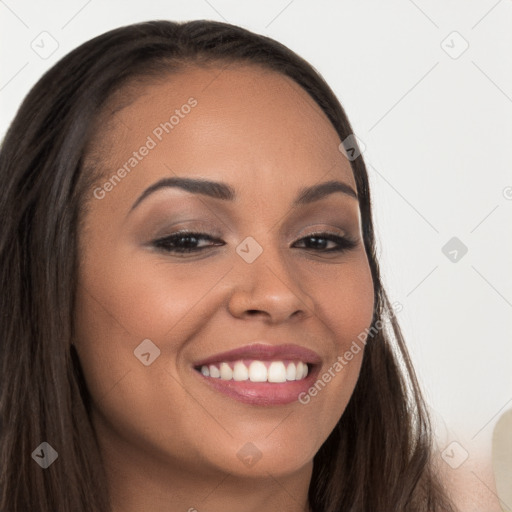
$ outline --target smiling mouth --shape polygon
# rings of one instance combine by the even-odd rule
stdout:
[[[322,366],[322,358],[315,352],[305,347],[293,344],[274,345],[265,340],[214,355],[202,360],[196,361],[193,366],[194,374],[212,390],[246,404],[268,406],[288,404],[298,401],[301,394],[306,393],[313,384]]]
[[[241,360],[230,363],[226,363],[203,365],[194,367],[194,372],[202,382],[215,391],[237,401],[255,406],[275,406],[296,403],[304,403],[299,400],[302,395],[307,393],[314,383],[320,370],[321,365],[297,361],[275,360],[271,361],[253,360]]]
[[[278,384],[293,381],[300,381],[305,379],[310,371],[310,365],[300,360],[275,360],[271,361],[253,360],[246,360],[242,359],[237,361],[229,361],[206,365],[197,366],[194,368],[206,377],[228,381],[242,382],[249,381],[255,383],[265,382]]]

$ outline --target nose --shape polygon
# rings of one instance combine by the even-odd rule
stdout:
[[[300,276],[293,272],[277,252],[266,249],[258,259],[251,263],[241,260],[237,262],[238,271],[233,273],[233,289],[230,296],[228,306],[230,313],[237,318],[262,318],[266,323],[277,324],[292,319],[304,319],[314,314],[314,301],[301,285]]]

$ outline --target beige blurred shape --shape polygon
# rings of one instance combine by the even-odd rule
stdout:
[[[492,449],[492,463],[497,492],[500,500],[500,504],[503,512],[512,512],[512,409],[504,412],[496,424],[493,432]]]

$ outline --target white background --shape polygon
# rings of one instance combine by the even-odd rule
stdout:
[[[277,39],[311,62],[322,74],[343,103],[356,133],[366,146],[365,157],[371,181],[383,274],[391,299],[402,303],[404,309],[398,316],[429,403],[439,420],[440,449],[456,439],[472,457],[489,457],[492,430],[501,413],[512,407],[512,171],[512,0],[453,1],[311,1],[299,0],[235,2],[231,0],[157,1],[4,1],[0,2],[1,74],[0,78],[1,138],[29,89],[50,66],[81,43],[112,28],[149,19],[191,20],[204,18],[230,22]],[[453,263],[440,250],[454,235],[468,247],[468,253]],[[59,43],[55,53],[43,59],[31,48],[38,43],[44,30]],[[457,55],[468,44],[466,52]]]

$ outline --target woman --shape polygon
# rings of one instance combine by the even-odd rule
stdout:
[[[381,283],[376,255],[367,172],[347,117],[328,85],[310,65],[278,42],[224,23],[155,21],[116,29],[83,44],[50,69],[27,96],[5,138],[0,155],[2,233],[0,246],[2,281],[2,511],[260,510],[315,511],[453,511],[433,467],[431,434],[426,409],[395,316]]]

